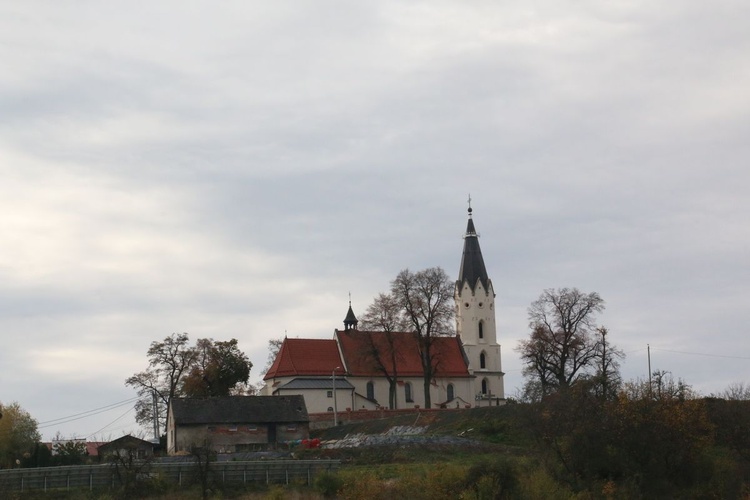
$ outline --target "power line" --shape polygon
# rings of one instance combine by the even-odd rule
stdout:
[[[98,408],[72,415],[43,422],[38,425],[38,429],[47,428],[56,425],[60,425],[89,417],[115,409],[124,405],[132,403],[138,400],[139,397],[132,398]]]
[[[676,353],[681,354],[702,356],[707,357],[713,357],[731,359],[750,360],[750,357],[738,356],[724,355],[704,353],[689,352],[658,348],[653,348],[652,346],[652,350],[668,352]]]
[[[112,421],[97,431],[91,434],[86,437],[87,440],[96,435],[100,433],[119,420],[125,416],[129,413],[135,409],[131,407],[122,414]]]

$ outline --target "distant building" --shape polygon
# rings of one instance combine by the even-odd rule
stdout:
[[[299,395],[277,397],[257,396],[237,396],[206,398],[174,398],[170,403],[167,420],[167,452],[171,455],[190,452],[193,448],[208,448],[218,453],[232,453],[275,448],[278,443],[309,438],[309,419],[304,398]]]
[[[141,459],[145,459],[153,456],[155,447],[154,443],[130,435],[126,435],[110,442],[102,444],[98,448],[98,454],[101,460],[109,460],[114,457]]]
[[[334,330],[333,339],[285,339],[272,365],[264,377],[263,395],[299,395],[304,396],[309,413],[316,413],[346,410],[373,409],[390,406],[390,378],[396,381],[395,408],[415,408],[424,403],[423,372],[415,334],[410,332],[384,333],[357,330],[358,322],[350,304],[344,322],[344,330]],[[495,319],[495,292],[487,273],[472,217],[472,210],[470,206],[458,279],[455,288],[457,335],[435,338],[435,375],[430,386],[431,401],[436,406],[449,408],[500,404],[504,397],[503,373],[501,366],[501,347],[498,343]]]

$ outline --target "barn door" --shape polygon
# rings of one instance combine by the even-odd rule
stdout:
[[[277,437],[277,431],[276,424],[272,423],[269,424],[268,433],[268,442],[270,447],[276,447]]]

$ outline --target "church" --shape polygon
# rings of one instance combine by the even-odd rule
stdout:
[[[412,332],[374,332],[357,330],[357,318],[350,304],[342,330],[335,329],[333,339],[284,339],[273,363],[264,377],[263,395],[303,395],[309,414],[348,410],[395,409],[418,408],[424,404],[424,379],[416,334]],[[456,335],[436,337],[433,344],[434,374],[429,390],[433,408],[467,408],[477,406],[500,405],[504,400],[504,387],[501,363],[501,347],[498,343],[495,316],[495,294],[485,266],[472,216],[472,209],[469,205],[468,218],[458,279],[455,285]]]

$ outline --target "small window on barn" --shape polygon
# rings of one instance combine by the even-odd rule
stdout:
[[[333,391],[331,390],[329,391],[327,391],[327,396],[328,398],[332,398],[333,396]]]
[[[216,431],[216,427],[214,426],[208,426],[207,430],[209,431],[207,432],[214,432]]]
[[[253,432],[257,431],[258,429],[257,425],[248,425],[247,429],[248,431]]]
[[[333,407],[328,407],[327,410],[329,412],[333,412]]]
[[[232,426],[229,426],[228,429],[229,432],[237,432],[238,429],[236,425]]]
[[[286,429],[288,431],[295,431],[297,430],[297,426],[295,425],[288,425]]]

